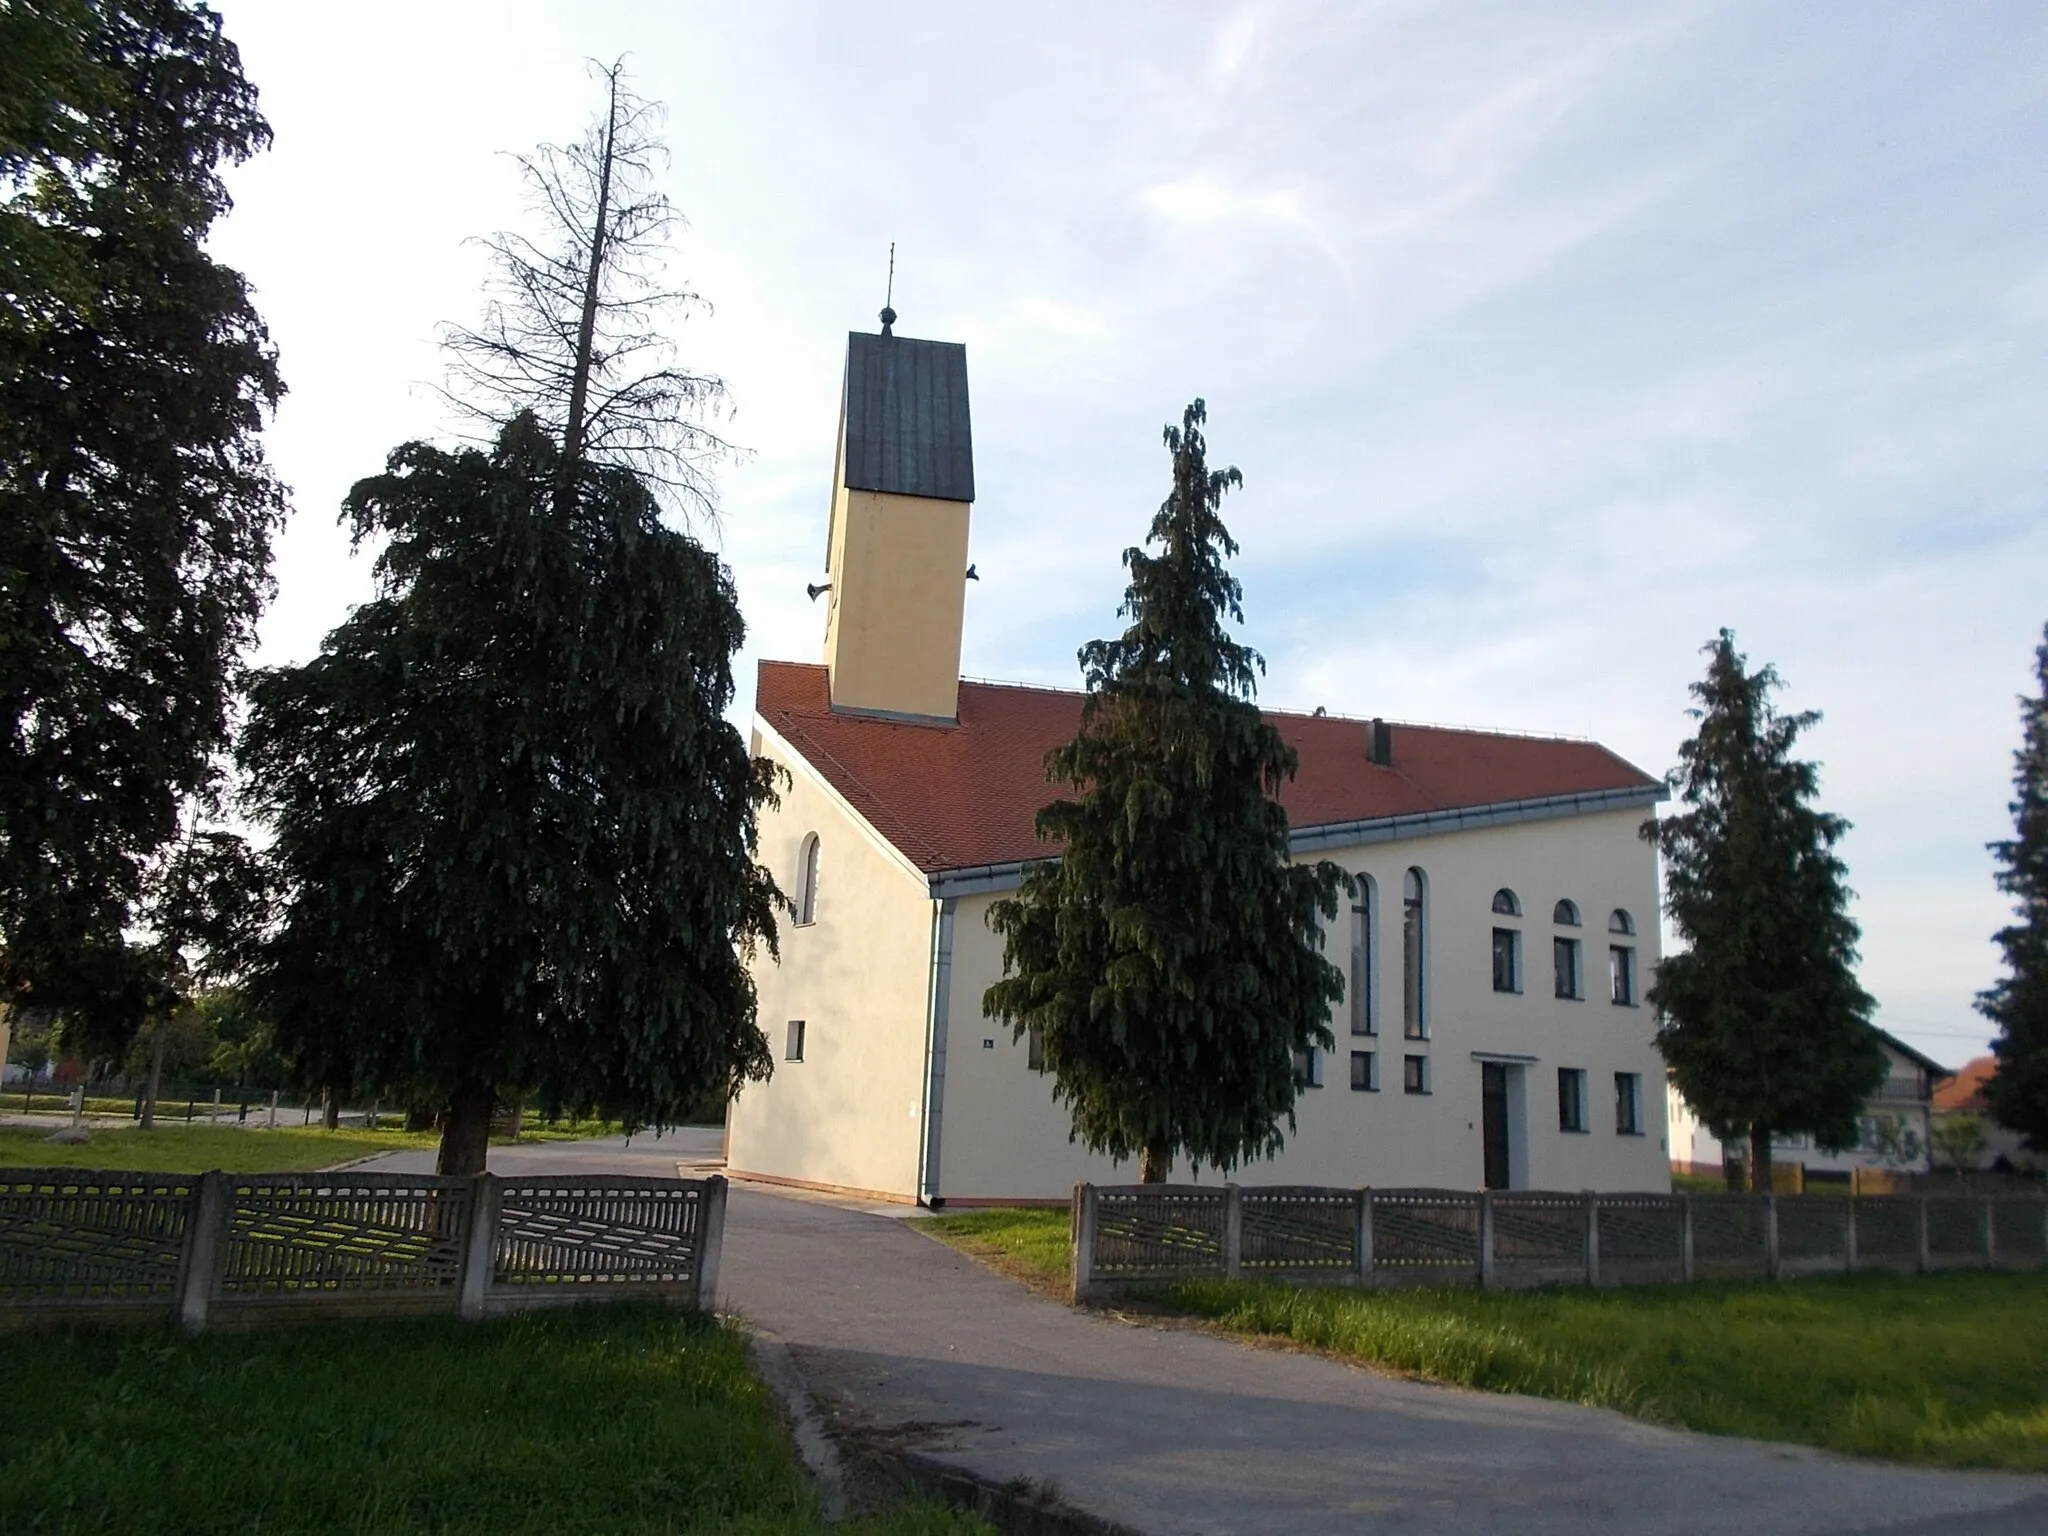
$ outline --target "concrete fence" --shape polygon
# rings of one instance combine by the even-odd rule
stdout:
[[[0,1326],[50,1318],[176,1318],[187,1330],[258,1325],[287,1318],[455,1313],[467,1318],[596,1299],[648,1296],[708,1308],[715,1298],[726,1189],[723,1177],[694,1180],[585,1175],[554,1178],[446,1177],[373,1173],[172,1175],[56,1169],[0,1170]]]
[[[1799,1196],[1214,1186],[1081,1184],[1074,1191],[1071,1228],[1075,1301],[1100,1300],[1128,1288],[1202,1278],[1271,1279],[1288,1283],[1378,1286],[1474,1284],[1502,1288],[1564,1283],[1637,1284],[1742,1277],[1782,1278],[1873,1270],[1920,1272],[1950,1268],[2048,1268],[2048,1199],[2038,1195]]]

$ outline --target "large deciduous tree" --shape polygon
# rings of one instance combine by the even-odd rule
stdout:
[[[1858,929],[1846,910],[1845,867],[1834,850],[1849,823],[1812,805],[1818,789],[1818,766],[1792,756],[1799,734],[1819,721],[1818,713],[1778,714],[1770,696],[1782,685],[1771,666],[1749,673],[1729,630],[1704,649],[1711,659],[1704,680],[1692,686],[1698,731],[1683,747],[1673,781],[1684,809],[1644,827],[1644,837],[1660,845],[1666,864],[1666,912],[1685,948],[1663,959],[1648,997],[1660,1014],[1658,1044],[1686,1101],[1722,1141],[1747,1141],[1751,1188],[1770,1189],[1772,1134],[1807,1133],[1828,1149],[1854,1144],[1859,1110],[1886,1075],[1886,1059],[1870,1020],[1874,1004],[1854,978]]]
[[[754,858],[754,813],[773,796],[773,776],[724,717],[743,628],[729,574],[701,545],[662,525],[652,494],[630,470],[584,465],[565,516],[560,500],[561,454],[552,433],[525,414],[507,425],[491,452],[407,445],[347,499],[357,539],[384,536],[376,596],[328,636],[315,662],[257,674],[241,753],[252,807],[270,831],[284,914],[248,984],[282,1045],[312,1082],[446,1104],[440,1170],[480,1172],[494,1093],[531,1089],[544,1110],[621,1118],[630,1125],[678,1123],[707,1090],[728,1090],[770,1066],[742,951],[773,939],[778,890]]]
[[[1293,865],[1278,787],[1298,769],[1296,756],[1253,703],[1260,657],[1233,639],[1225,620],[1243,623],[1240,586],[1223,562],[1238,551],[1219,514],[1223,492],[1242,483],[1237,469],[1208,470],[1199,399],[1164,436],[1172,458],[1173,489],[1151,523],[1146,550],[1125,550],[1130,580],[1121,614],[1132,622],[1119,639],[1093,641],[1079,652],[1088,694],[1077,739],[1047,755],[1046,777],[1075,791],[1039,812],[1038,835],[1062,845],[1061,857],[1031,867],[1017,896],[994,904],[989,922],[1005,939],[1005,977],[985,992],[987,1013],[1042,1036],[1044,1063],[1084,1145],[1118,1159],[1140,1157],[1142,1180],[1161,1181],[1176,1154],[1221,1169],[1280,1149],[1299,1088],[1297,1057],[1333,1043],[1325,1020],[1343,991],[1342,974],[1321,955],[1321,919],[1334,918],[1345,875],[1333,864]]]
[[[151,867],[180,834],[182,812],[212,783],[229,729],[237,666],[269,589],[270,544],[285,507],[257,434],[282,392],[273,351],[243,279],[202,249],[210,227],[229,207],[218,169],[259,151],[270,137],[236,53],[212,11],[173,0],[110,0],[87,7],[50,0],[0,12],[0,42],[29,48],[0,67],[10,97],[0,117],[0,176],[7,188],[0,244],[9,284],[0,313],[0,992],[45,1008],[86,1009],[103,1022],[140,1021],[152,966],[123,936],[139,918]]]
[[[2016,920],[1995,935],[2006,962],[2006,975],[1978,997],[1978,1008],[1999,1027],[1993,1047],[1998,1067],[1984,1091],[1997,1122],[2022,1135],[2034,1150],[2048,1150],[2048,635],[2036,650],[2036,695],[2022,698],[2022,743],[2014,755],[2014,837],[1991,845],[2000,866],[1996,877],[1999,889],[2015,900]]]

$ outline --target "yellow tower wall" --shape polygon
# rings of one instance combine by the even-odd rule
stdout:
[[[833,707],[948,720],[956,718],[970,515],[969,503],[845,488],[842,484],[835,494],[828,553],[828,575],[831,585],[825,649]]]

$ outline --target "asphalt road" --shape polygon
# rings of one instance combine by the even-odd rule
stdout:
[[[2048,1532],[2048,1478],[1933,1471],[1853,1461],[1805,1449],[1659,1429],[1605,1410],[1407,1382],[1321,1358],[1080,1312],[1034,1296],[904,1225],[901,1208],[858,1208],[736,1184],[730,1194],[721,1281],[724,1309],[784,1344],[816,1397],[890,1439],[999,1482],[1026,1478],[1085,1510],[1152,1534],[1200,1532],[1215,1536],[1399,1529],[1415,1533],[1725,1533],[1729,1536],[1965,1532],[1980,1536]],[[692,1173],[716,1167],[717,1132],[685,1132],[654,1140],[492,1149],[493,1171]],[[383,1162],[396,1170],[424,1160],[401,1153]]]

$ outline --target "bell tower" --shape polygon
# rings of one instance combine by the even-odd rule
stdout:
[[[881,333],[849,335],[827,552],[828,609],[824,650],[833,709],[946,722],[956,720],[970,514],[974,486],[965,348],[960,344],[894,336],[894,310],[883,309]]]

